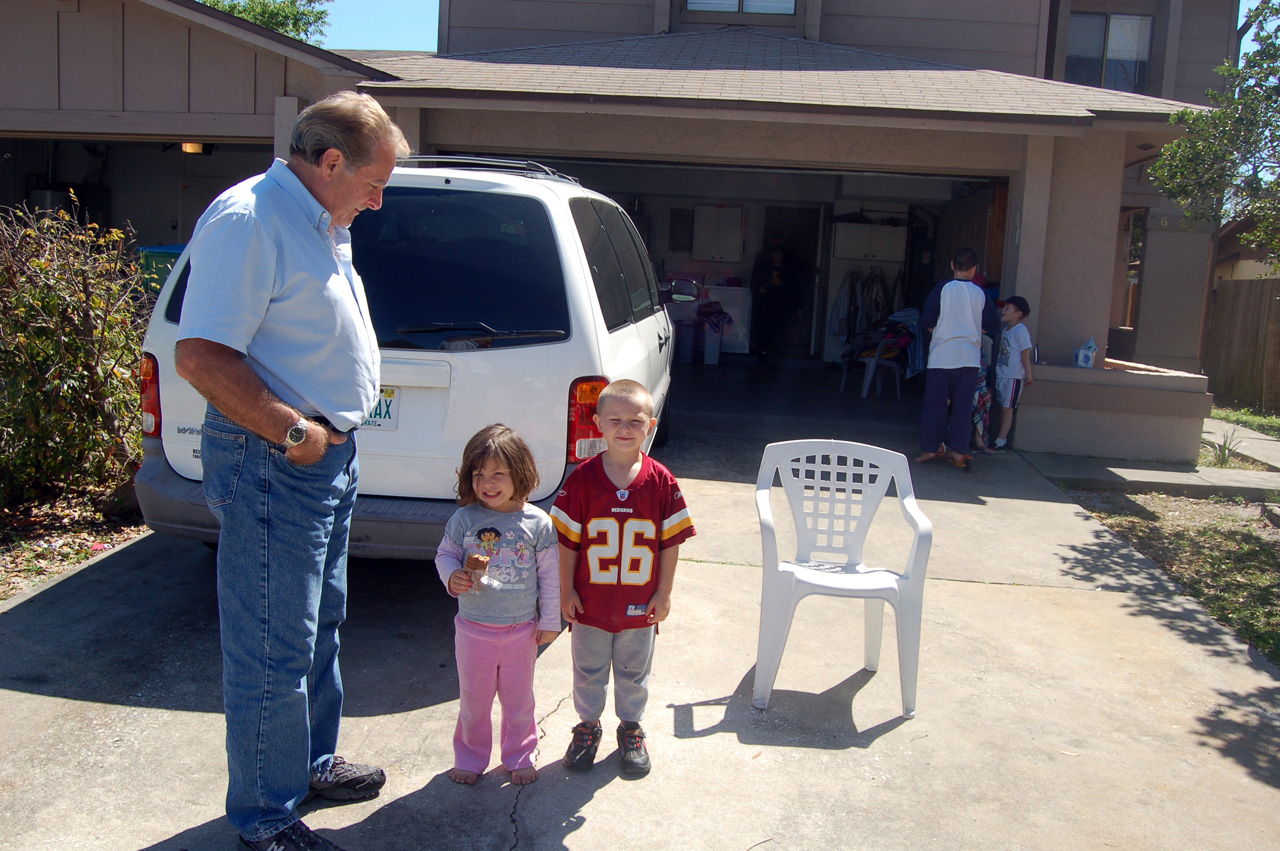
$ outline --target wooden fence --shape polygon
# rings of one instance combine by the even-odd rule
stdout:
[[[1244,280],[1221,280],[1216,283],[1210,302],[1205,367],[1210,392],[1222,399],[1271,410],[1280,409],[1280,279],[1248,279]]]

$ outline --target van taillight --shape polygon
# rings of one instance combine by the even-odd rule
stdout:
[[[142,431],[144,436],[159,437],[161,428],[161,413],[158,371],[158,362],[152,354],[144,354],[139,366]]]
[[[568,411],[569,419],[567,457],[568,462],[574,464],[581,463],[602,452],[606,449],[602,434],[593,419],[600,393],[608,383],[608,379],[601,376],[577,378],[571,385]]]

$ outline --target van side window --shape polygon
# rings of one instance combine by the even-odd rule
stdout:
[[[633,315],[626,279],[614,247],[596,210],[588,198],[570,199],[569,205],[590,266],[595,288],[606,326],[610,332],[630,323]]]
[[[636,248],[637,255],[640,259],[643,273],[649,290],[651,303],[656,311],[661,309],[660,291],[652,262],[649,257],[643,240],[633,221],[624,213],[622,217],[628,231]]]
[[[184,266],[173,288],[165,308],[164,314],[165,320],[173,324],[179,324],[184,299],[191,267],[189,260]]]
[[[642,254],[632,236],[630,223],[620,209],[613,205],[599,200],[592,202],[602,222],[620,262],[632,313],[636,322],[640,322],[653,314],[658,303],[650,289],[646,269],[649,259]]]

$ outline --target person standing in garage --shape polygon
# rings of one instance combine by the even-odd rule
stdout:
[[[363,209],[378,209],[397,158],[410,153],[403,135],[373,98],[347,90],[304,109],[293,128],[289,161],[276,160],[267,172],[230,188],[214,201],[196,224],[175,359],[177,371],[209,401],[200,444],[205,498],[221,525],[217,571],[229,777],[226,811],[244,849],[332,851],[338,847],[301,823],[296,807],[313,795],[345,801],[374,797],[386,781],[382,769],[351,763],[335,755],[343,702],[338,630],[346,615],[348,533],[358,480],[355,431],[372,407],[379,388],[380,355],[360,279],[352,265],[349,225]]]
[[[779,237],[771,236],[769,249],[759,255],[754,264],[751,283],[752,297],[752,313],[757,351],[761,361],[775,366],[779,361],[782,347],[790,321],[797,311],[803,291],[803,264],[788,252]]]
[[[942,456],[968,470],[973,399],[980,369],[982,335],[984,331],[995,338],[1000,326],[999,312],[984,291],[972,282],[978,267],[978,257],[972,249],[962,247],[951,261],[952,279],[937,285],[925,299],[919,327],[931,330],[920,431],[921,462]]]

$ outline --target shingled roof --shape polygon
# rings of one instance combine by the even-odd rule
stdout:
[[[778,35],[736,25],[708,32],[690,32],[442,55],[393,51],[340,51],[345,56],[398,77],[400,81],[364,83],[360,88],[375,94],[414,95],[431,98],[502,98],[796,112],[815,112],[989,121],[995,120],[1088,126],[1101,119],[1165,123],[1185,103],[993,71],[972,69]]]

